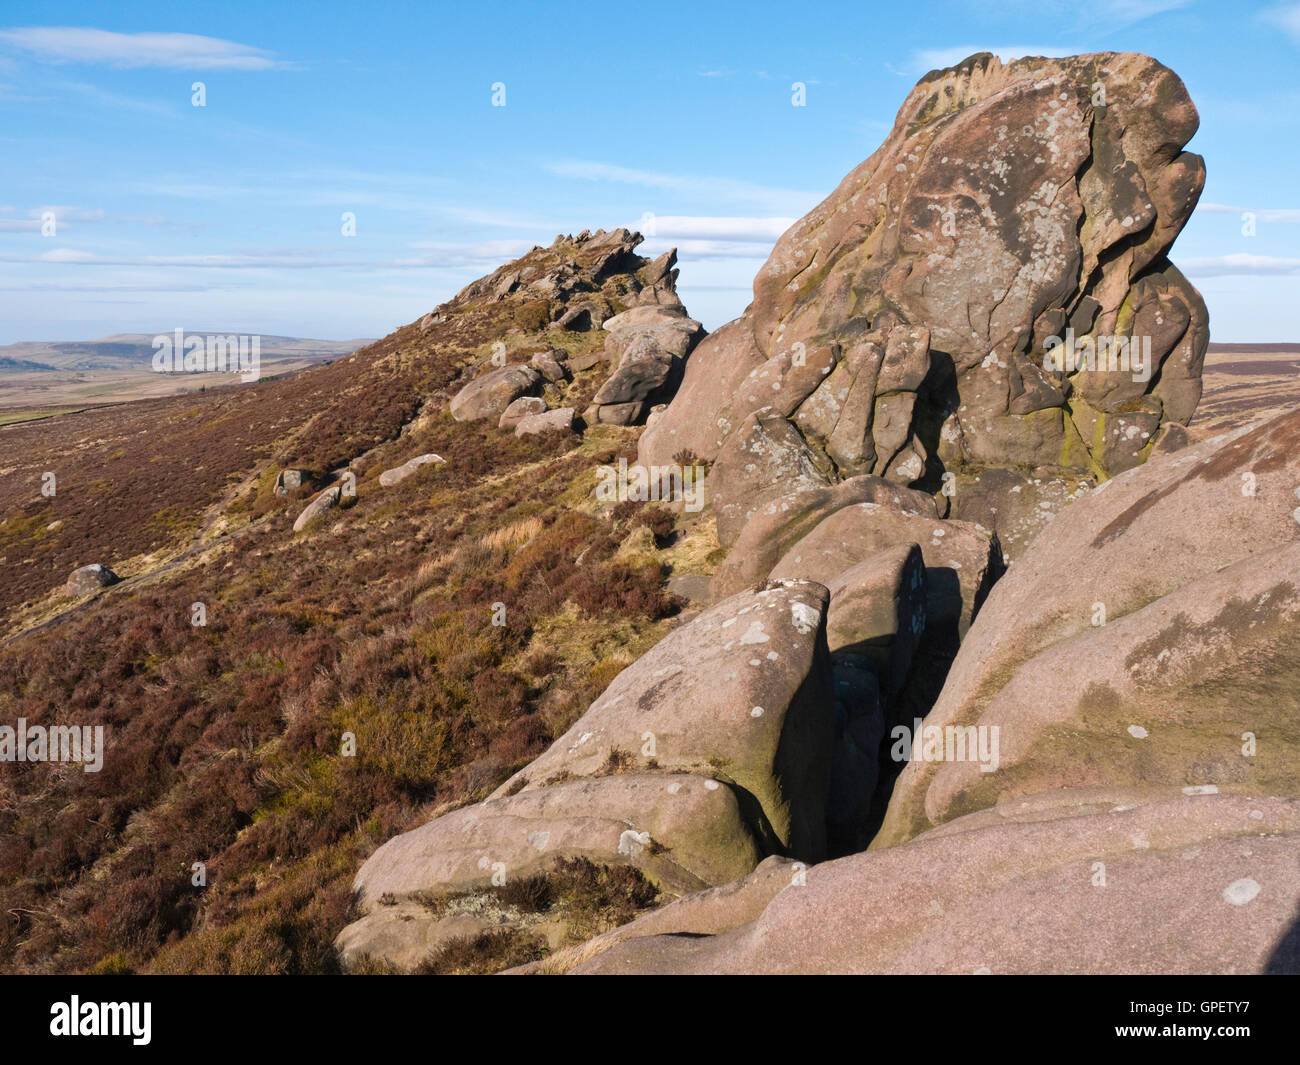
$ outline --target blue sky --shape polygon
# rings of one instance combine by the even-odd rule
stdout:
[[[1300,2],[1256,5],[1167,0],[1009,0],[936,3],[462,4],[95,4],[7,1],[0,11],[0,341],[88,339],[109,333],[218,328],[330,338],[379,336],[418,316],[494,266],[561,233],[655,221],[644,251],[679,246],[682,294],[690,312],[714,329],[747,305],[753,275],[786,225],[817,203],[882,141],[905,94],[924,71],[987,48],[1005,56],[1131,49],[1152,54],[1181,74],[1201,114],[1201,128],[1190,147],[1207,157],[1208,178],[1201,205],[1175,247],[1174,258],[1206,296],[1217,341],[1300,340]],[[806,107],[790,105],[795,81],[806,84]],[[1242,235],[1242,211],[1256,212],[1256,233]],[[206,106],[192,106],[192,84],[205,85]],[[355,215],[355,236],[343,236],[343,212]],[[491,106],[496,82],[505,86],[505,107]],[[42,216],[53,212],[56,231],[42,234]]]

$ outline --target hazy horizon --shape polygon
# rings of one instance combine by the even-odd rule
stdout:
[[[6,156],[20,160],[0,191],[0,343],[81,340],[140,329],[148,323],[232,322],[241,330],[300,337],[383,337],[502,263],[560,234],[622,226],[646,231],[646,254],[679,247],[682,297],[692,315],[714,330],[750,302],[750,283],[780,232],[823,199],[882,142],[903,99],[922,73],[985,49],[1003,56],[1130,50],[1150,53],[1181,75],[1201,115],[1201,128],[1188,147],[1207,159],[1205,194],[1171,256],[1207,299],[1216,341],[1287,342],[1300,337],[1295,300],[1299,211],[1292,188],[1300,110],[1292,73],[1300,47],[1300,3],[1219,6],[1192,0],[1110,0],[1085,6],[1015,0],[991,8],[962,0],[935,5],[925,20],[906,8],[878,11],[847,5],[751,4],[740,21],[725,6],[693,9],[687,37],[676,23],[584,3],[526,13],[391,6],[358,17],[344,4],[321,2],[309,23],[285,11],[237,8],[184,11],[153,4],[112,11],[83,2],[10,3],[0,27],[0,107]],[[599,39],[623,42],[630,60],[615,73],[585,62],[538,62],[595,47]],[[583,40],[598,11],[600,36]],[[431,41],[443,59],[427,62]]]

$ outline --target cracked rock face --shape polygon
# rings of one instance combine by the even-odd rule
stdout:
[[[1062,59],[1031,58],[1004,65],[987,53],[927,76],[910,92],[885,143],[825,200],[784,234],[754,281],[754,300],[746,315],[707,338],[689,360],[680,394],[641,439],[641,462],[664,463],[684,447],[711,461],[725,450],[727,439],[763,408],[798,427],[814,467],[830,464],[833,478],[872,473],[902,484],[935,483],[943,472],[964,467],[1011,466],[1076,470],[1102,479],[1144,462],[1163,424],[1188,422],[1198,401],[1209,319],[1202,299],[1165,256],[1199,197],[1204,178],[1202,159],[1181,149],[1199,124],[1195,109],[1177,75],[1146,55],[1106,53]]]
[[[705,332],[699,322],[689,318],[675,292],[675,251],[670,251],[646,268],[647,276],[657,279],[637,294],[638,304],[606,320],[602,327],[608,334],[604,351],[615,369],[594,396],[585,418],[592,424],[603,423],[629,425],[643,420],[651,407],[672,397],[681,379],[683,361]]]
[[[884,826],[872,847],[893,846],[970,811],[1054,788],[1107,785],[1300,796],[1300,747],[1292,724],[1300,713],[1300,536],[1295,485],[1300,484],[1300,414],[1298,410],[1212,439],[1126,472],[1075,502],[994,586],[956,656],[941,695],[925,721],[939,729],[974,726],[1002,737],[998,769],[921,759],[909,762],[895,786]],[[1273,737],[1256,751],[1246,733]],[[1254,493],[1242,492],[1249,475],[1259,477]]]
[[[582,416],[588,424],[634,425],[644,421],[652,409],[670,401],[682,379],[685,359],[704,334],[702,325],[689,317],[677,293],[676,249],[671,249],[653,260],[636,254],[643,235],[623,229],[558,237],[549,249],[536,248],[463,289],[455,298],[422,318],[422,329],[469,309],[500,305],[493,313],[512,314],[516,332],[604,332],[603,348],[570,357],[562,347],[532,354],[527,365],[495,365],[461,387],[451,401],[451,415],[461,422],[499,417],[521,397],[528,397],[552,384],[567,400],[571,375],[608,362],[611,373],[591,398]],[[513,416],[500,427],[518,424]]]
[[[825,799],[833,728],[825,636],[826,588],[798,579],[771,582],[761,590],[735,594],[674,631],[617,677],[579,720],[544,753],[499,788],[492,798],[549,787],[550,781],[598,774],[620,754],[635,764],[653,762],[658,770],[706,773],[727,779],[747,797],[747,810],[764,845],[812,861],[825,853]]]

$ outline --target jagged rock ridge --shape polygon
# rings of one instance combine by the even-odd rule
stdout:
[[[583,413],[588,424],[638,425],[653,406],[669,401],[681,380],[685,360],[704,332],[699,322],[688,317],[676,290],[675,248],[652,260],[634,253],[644,237],[623,228],[572,237],[558,236],[542,261],[530,262],[531,254],[508,264],[468,286],[451,301],[431,312],[420,322],[423,328],[443,322],[460,307],[511,299],[519,308],[523,326],[579,332],[601,330],[606,333],[604,348],[575,359],[571,369],[586,370],[606,361],[612,370]],[[512,402],[540,391],[547,382],[560,386],[570,375],[570,364],[563,349],[536,353],[528,366],[491,363],[451,399],[451,411],[459,421],[501,416]]]

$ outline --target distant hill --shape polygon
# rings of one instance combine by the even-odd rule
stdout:
[[[1208,354],[1234,353],[1277,353],[1300,354],[1300,343],[1283,343],[1279,342],[1255,343],[1210,342],[1208,346]]]
[[[150,370],[154,351],[154,337],[161,335],[172,335],[173,329],[153,333],[115,334],[88,341],[72,342],[22,342],[0,347],[0,372],[123,370]],[[260,356],[263,362],[282,360],[328,361],[350,353],[372,342],[368,339],[324,340],[260,334]],[[253,335],[246,331],[218,329],[214,330],[187,330],[185,335]]]
[[[9,357],[0,357],[0,373],[20,373],[50,371],[55,371],[59,368],[47,364]]]

